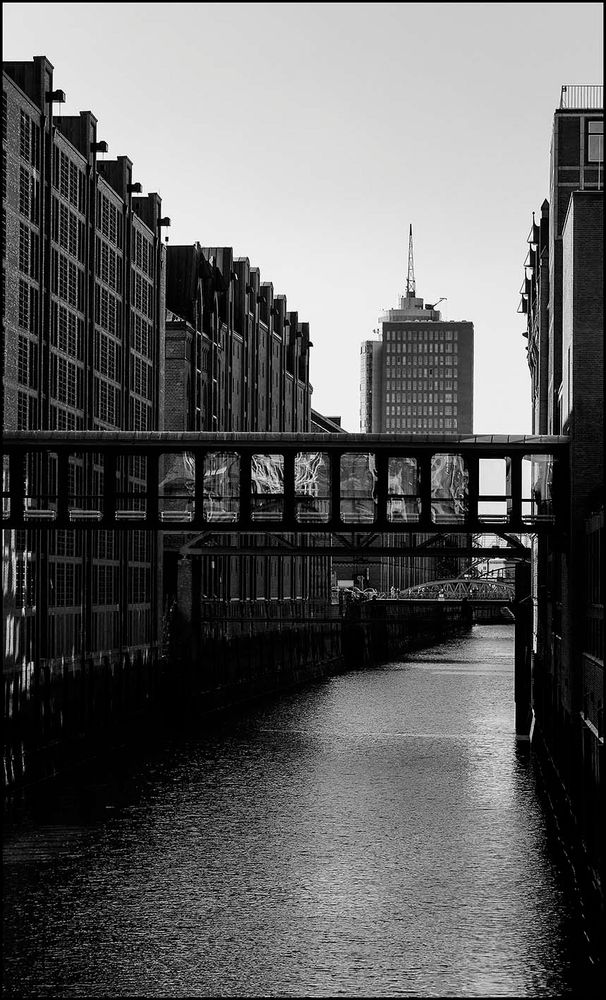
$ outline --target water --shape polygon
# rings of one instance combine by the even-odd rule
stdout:
[[[5,995],[45,997],[378,997],[548,997],[574,995],[585,971],[577,950],[575,909],[556,862],[530,759],[517,751],[513,730],[513,628],[477,625],[470,636],[411,655],[407,661],[340,676],[213,726],[205,721],[192,731],[160,735],[153,749],[145,747],[23,799],[5,827],[4,932]]]

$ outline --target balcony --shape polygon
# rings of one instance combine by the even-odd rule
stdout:
[[[563,85],[561,89],[560,110],[602,110],[603,106],[603,85]]]

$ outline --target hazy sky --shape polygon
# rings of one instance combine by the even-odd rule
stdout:
[[[372,337],[381,309],[395,305],[405,286],[409,223],[414,227],[417,293],[430,303],[445,295],[443,318],[475,322],[475,432],[530,432],[529,380],[522,317],[517,311],[531,217],[548,194],[549,136],[562,85],[602,83],[602,5],[598,3],[372,3],[175,3],[169,4],[4,3],[4,57],[9,61],[46,55],[55,67],[54,86],[67,92],[64,115],[90,109],[99,120],[98,137],[109,142],[109,159],[125,153],[134,161],[134,179],[163,197],[163,214],[171,216],[170,243],[233,246],[235,255],[247,257],[311,326],[313,407],[328,415],[340,415],[347,430],[359,429],[359,357],[361,341]]]

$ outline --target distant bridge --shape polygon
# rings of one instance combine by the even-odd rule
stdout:
[[[432,581],[399,591],[397,595],[398,599],[436,600],[441,599],[452,601],[484,602],[489,601],[509,604],[515,600],[515,583],[486,577],[465,579],[460,578]]]
[[[137,529],[179,533],[196,537],[196,550],[233,552],[233,536],[239,536],[238,551],[244,545],[261,554],[263,541],[250,542],[250,535],[271,537],[270,551],[335,553],[335,545],[343,550],[403,556],[414,553],[417,534],[445,535],[496,532],[515,543],[516,535],[565,531],[567,504],[568,438],[549,436],[398,436],[392,435],[74,431],[8,432],[3,438],[3,528],[79,528],[130,531]],[[482,491],[481,484],[486,464],[501,467],[503,487],[497,494]],[[384,538],[409,535],[412,547],[395,550]],[[473,554],[505,554],[493,547],[475,548]],[[457,555],[466,550],[454,546]]]

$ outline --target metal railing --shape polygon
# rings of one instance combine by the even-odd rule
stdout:
[[[601,110],[603,107],[603,85],[563,85],[561,89],[560,109],[584,109]]]

